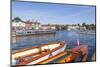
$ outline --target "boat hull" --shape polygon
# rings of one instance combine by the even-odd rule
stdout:
[[[38,54],[38,56],[31,58],[30,60],[24,61],[19,63],[19,64],[16,64],[16,65],[32,65],[32,64],[38,64],[38,63],[50,58],[50,57],[52,57],[64,51],[66,47],[67,43],[64,43],[62,42],[62,43],[52,43],[52,45],[49,44],[50,45],[46,44],[41,46],[41,50],[44,51],[45,49],[48,49],[48,45],[50,50],[46,52],[43,52],[42,54],[39,54],[38,50],[37,52],[34,52]],[[21,51],[19,51],[13,54],[13,58],[18,58],[18,56],[23,56],[20,59],[26,59],[27,57],[33,56],[29,54],[29,51],[31,54],[32,52],[30,52],[30,51],[35,51],[31,48],[31,49],[25,49],[25,50],[21,50]],[[25,54],[29,54],[29,55],[25,55]],[[37,48],[37,47],[34,47],[34,48]],[[27,52],[25,53],[25,52]],[[56,47],[55,47],[56,46]],[[23,55],[24,54],[24,55]]]
[[[50,54],[47,54],[47,55],[37,60],[27,64],[27,65],[36,64],[49,58]],[[66,45],[63,46],[63,47],[53,52],[52,51],[52,56],[54,56],[64,51],[66,47]]]

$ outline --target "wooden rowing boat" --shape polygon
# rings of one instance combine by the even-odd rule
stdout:
[[[58,62],[59,63],[69,63],[74,62],[78,59],[77,58],[81,57],[79,58],[82,59],[77,61],[87,61],[88,53],[88,45],[80,45],[76,47],[71,49],[70,51],[70,55],[67,56],[63,59]]]
[[[62,42],[54,42],[56,43],[44,44],[43,44],[39,46],[35,46],[33,47],[20,50],[12,54],[12,59],[17,60],[18,60],[18,63],[14,64],[17,65],[29,65],[36,64],[45,60],[58,54],[64,51],[66,47],[66,43]]]

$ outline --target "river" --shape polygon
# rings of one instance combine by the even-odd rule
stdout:
[[[77,46],[76,40],[79,39],[80,43],[83,44],[87,44],[89,46],[89,50],[88,61],[91,61],[91,58],[96,51],[96,38],[95,34],[83,34],[78,32],[80,31],[57,31],[56,34],[51,34],[39,35],[33,36],[35,35],[31,36],[24,36],[16,37],[12,37],[11,48],[12,52],[16,51],[20,49],[27,48],[34,46],[35,46],[45,43],[55,42],[60,41],[67,40],[68,44],[67,48],[72,48],[76,46]]]

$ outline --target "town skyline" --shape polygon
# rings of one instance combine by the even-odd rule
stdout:
[[[43,23],[38,20],[33,19],[25,20],[20,19],[22,18],[16,17],[12,19],[13,22],[15,19],[16,18],[18,18],[22,21],[26,23],[28,22],[32,22],[35,23],[33,22],[41,23],[42,25]],[[60,24],[54,23],[51,24],[51,23],[44,24],[44,25],[49,25],[47,24],[54,25],[78,25],[78,24],[82,25],[83,23],[88,24],[94,24],[95,26],[95,23],[88,23],[84,22],[82,23],[78,23],[74,24],[76,23],[69,24],[71,23],[67,24],[69,23],[64,24]]]
[[[25,21],[28,20],[33,20],[31,19],[35,20],[33,19],[37,20],[43,24],[80,24],[84,23],[91,24],[95,24],[95,7],[93,6],[83,6],[71,5],[55,4],[40,3],[28,2],[19,2],[13,1],[12,4],[13,5],[12,10],[12,19],[16,17],[18,17]]]

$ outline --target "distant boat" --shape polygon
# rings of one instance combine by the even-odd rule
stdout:
[[[60,53],[64,51],[66,47],[66,43],[62,42],[55,42],[57,43],[44,44],[39,46],[35,46],[33,47],[20,50],[12,54],[12,60],[15,60],[16,62],[15,66],[16,65],[25,65],[36,64],[47,59]],[[12,63],[14,63],[13,61]]]
[[[88,34],[93,35],[91,34],[95,35],[96,34],[95,31],[81,31],[78,33],[83,34]]]

